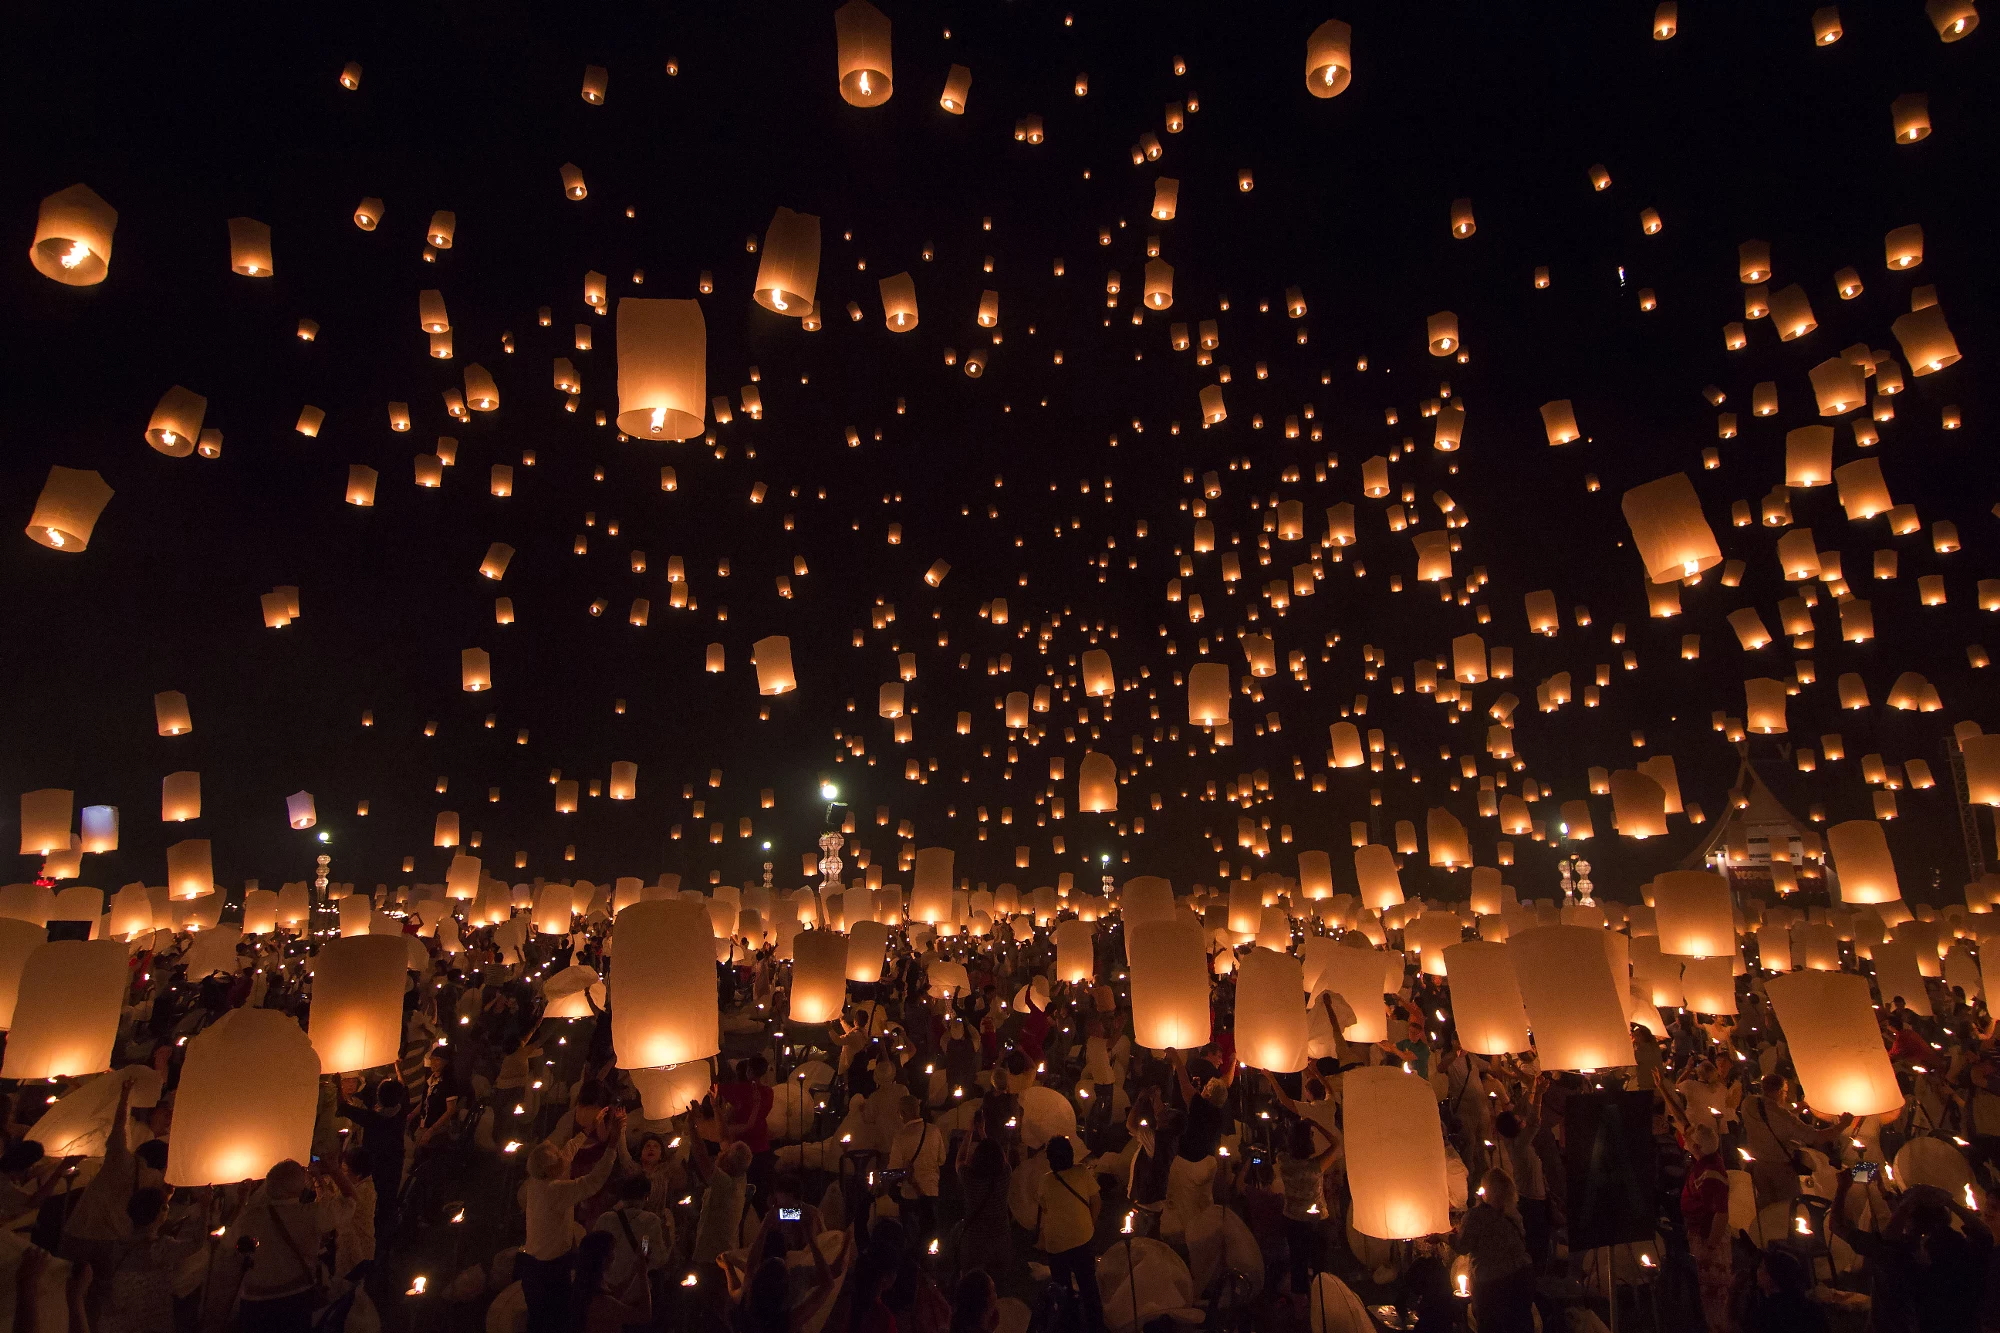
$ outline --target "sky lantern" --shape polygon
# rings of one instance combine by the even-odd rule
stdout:
[[[1826,831],[1827,853],[1838,882],[1840,902],[1860,904],[1900,902],[1902,894],[1883,828],[1879,822],[1871,819],[1846,821],[1832,825]]]
[[[289,1015],[270,1009],[247,1007],[230,1010],[189,1040],[175,1100],[176,1130],[166,1169],[167,1183],[177,1187],[230,1184],[262,1178],[277,1162],[310,1160],[322,1065],[310,1038]],[[256,1070],[257,1078],[245,1080],[245,1070]]]
[[[821,252],[820,218],[779,206],[765,232],[753,294],[759,305],[774,312],[802,318],[813,306],[816,295]]]
[[[1621,988],[1613,975],[1596,927],[1572,925],[1541,925],[1513,933],[1508,940],[1541,1067],[1550,1070],[1594,1070],[1627,1066],[1635,1062]]]
[[[611,1002],[618,1016],[613,1040],[620,1069],[643,1069],[703,1059],[719,1051],[719,1014],[714,983],[715,938],[705,900],[680,898],[642,901],[617,914],[613,928],[614,961],[610,978]]]
[[[394,1063],[400,1050],[402,1008],[407,952],[402,936],[369,934],[343,937],[323,943],[314,958],[312,993],[307,1032],[324,1073],[347,1073]]]
[[[1426,1079],[1393,1065],[1351,1069],[1342,1079],[1343,1124],[1349,1156],[1348,1177],[1353,1204],[1352,1227],[1360,1234],[1386,1240],[1405,1240],[1450,1231],[1445,1147],[1436,1094]]]
[[[1237,982],[1236,1017],[1237,1050],[1244,1064],[1273,1073],[1290,1073],[1304,1068],[1308,1020],[1303,1000],[1303,976],[1301,962],[1290,954],[1259,946],[1250,950],[1240,964]]]
[[[1335,97],[1347,88],[1352,76],[1351,25],[1339,20],[1330,19],[1321,23],[1309,36],[1307,42],[1305,80],[1307,89],[1312,96],[1323,99]]]
[[[1624,492],[1620,504],[1650,578],[1659,582],[1691,577],[1722,563],[1722,555],[1687,474],[1678,472]]]
[[[1854,974],[1808,969],[1769,980],[1765,986],[1795,1066],[1807,1104],[1819,1116],[1890,1114],[1905,1102],[1882,1042],[1866,977]]]
[[[90,286],[103,282],[108,273],[118,212],[87,186],[79,183],[45,197],[40,203],[30,257],[37,272],[67,286]]]
[[[878,106],[888,101],[893,92],[890,19],[867,0],[850,0],[834,11],[839,87],[842,98],[851,105],[865,108]]]
[[[1131,922],[1125,927],[1132,1000],[1133,1041],[1148,1050],[1195,1050],[1209,1041],[1209,976],[1200,926],[1192,920],[1168,919]]]
[[[697,301],[620,297],[617,313],[618,372],[618,430],[637,439],[674,441],[700,434],[706,423],[706,326]]]

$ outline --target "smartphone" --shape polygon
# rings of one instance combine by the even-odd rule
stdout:
[[[1850,1174],[1853,1182],[1866,1184],[1873,1183],[1879,1175],[1881,1164],[1873,1161],[1864,1161],[1856,1164],[1851,1168]]]
[[[779,1209],[779,1220],[783,1222],[797,1222],[802,1220],[802,1208],[796,1207],[781,1207]]]

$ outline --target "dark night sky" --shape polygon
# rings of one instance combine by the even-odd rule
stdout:
[[[319,846],[284,824],[284,796],[312,790],[343,880],[442,879],[433,815],[457,809],[498,875],[754,877],[765,837],[786,884],[817,828],[816,780],[831,774],[866,819],[861,841],[893,866],[893,819],[958,850],[962,876],[1041,884],[1105,851],[1186,887],[1235,853],[1236,807],[1177,795],[1264,768],[1277,871],[1320,846],[1347,878],[1346,828],[1379,784],[1391,820],[1451,805],[1490,864],[1495,833],[1447,783],[1502,688],[1522,696],[1516,746],[1557,801],[1584,795],[1585,768],[1672,753],[1685,795],[1718,815],[1737,761],[1708,716],[1743,711],[1742,680],[1813,658],[1820,682],[1791,700],[1791,736],[1753,740],[1756,761],[1798,813],[1866,817],[1860,755],[1939,760],[1952,722],[2000,723],[1963,646],[1989,638],[1974,586],[1995,567],[1985,365],[1995,290],[1982,177],[1997,148],[1989,32],[1945,46],[1909,1],[1844,7],[1845,40],[1815,50],[1806,5],[1685,5],[1677,38],[1653,42],[1647,4],[1082,7],[882,4],[895,23],[895,97],[872,111],[838,99],[830,5],[475,5],[151,8],[77,38],[66,8],[31,4],[14,21],[6,322],[0,605],[6,633],[0,840],[14,841],[14,792],[54,785],[123,810],[122,849],[85,862],[85,884],[161,879],[167,842],[212,838],[219,881],[303,879]],[[1068,608],[1047,660],[1065,665],[1098,620],[1121,677],[1153,676],[1117,699],[1098,746],[1129,763],[1131,734],[1185,721],[1184,671],[1200,635],[1237,671],[1240,610],[1305,550],[1293,543],[1226,595],[1212,555],[1186,584],[1210,609],[1197,627],[1162,592],[1191,536],[1184,470],[1222,472],[1212,518],[1251,557],[1269,496],[1358,506],[1362,581],[1341,566],[1272,628],[1280,651],[1310,648],[1312,691],[1278,675],[1219,756],[1162,743],[1120,798],[1144,836],[1075,813],[1077,742],[1050,735],[1003,780],[995,694],[1041,682],[1034,628]],[[1896,351],[1889,327],[1917,283],[1935,284],[1965,361],[1907,386],[1875,452],[1924,534],[1847,522],[1830,486],[1791,499],[1875,610],[1876,640],[1844,646],[1825,597],[1814,652],[1740,652],[1723,616],[1751,604],[1777,629],[1776,531],[1727,527],[1729,506],[1783,481],[1783,432],[1815,420],[1806,369],[1855,341]],[[734,397],[758,366],[765,419],[711,427],[726,450],[618,441],[589,414],[615,411],[615,333],[581,302],[588,268],[620,295],[689,297],[707,269],[708,392]],[[1741,589],[1689,589],[1680,618],[1650,621],[1619,493],[1675,470],[1693,475],[1725,552],[1749,564]],[[1492,624],[1414,584],[1412,546],[1359,491],[1360,462],[1411,435],[1419,449],[1391,470],[1433,529],[1440,487],[1470,515],[1455,576],[1486,567]],[[39,198],[81,180],[121,210],[109,281],[85,290],[50,283],[24,261]],[[756,308],[746,240],[782,205],[822,216],[819,333]],[[1947,782],[1903,793],[1890,836],[1909,897],[1950,902],[1966,874]],[[1516,650],[1516,680],[1481,687],[1467,721],[1386,681],[1472,628]],[[54,554],[19,534],[50,463],[98,469],[117,492],[85,554]],[[1768,239],[1780,285],[1802,283],[1821,327],[1795,344],[1752,322],[1747,352],[1724,352],[1720,326],[1741,317],[1736,242]],[[1324,772],[1327,724],[1358,689],[1416,774],[1341,772],[1317,795],[1291,771]],[[207,394],[223,458],[165,458],[141,438],[152,404],[173,383]],[[1676,818],[1666,843],[1616,846],[1597,800],[1599,884],[1625,899],[1706,833]],[[1621,620],[1641,661],[1592,709],[1534,712],[1534,682],[1567,669],[1581,691]],[[1300,79],[1306,34],[1333,15],[1353,23],[1356,76],[1340,98],[1310,99]],[[1214,375],[1168,347],[1169,322],[1220,319],[1229,422],[1202,432],[1195,395]],[[588,780],[635,759],[641,799],[554,814],[548,771]],[[918,653],[916,743],[895,746],[873,698],[896,669],[892,643]],[[749,643],[788,633],[802,684],[759,721]],[[258,282],[228,272],[225,218],[270,222],[278,276]],[[502,410],[451,424],[439,396],[475,360],[497,377]],[[1446,379],[1469,412],[1465,448],[1439,455],[1416,409]],[[1176,269],[1174,309],[1129,323],[1150,233]],[[182,829],[156,822],[159,779],[182,768],[202,772],[205,818]],[[943,362],[985,340],[972,315],[982,287],[1001,292],[1004,340],[977,381]],[[902,337],[883,330],[875,280],[906,269],[916,277],[923,324]],[[457,357],[428,358],[415,293],[438,286],[450,305]],[[1926,91],[1936,132],[1915,147],[1891,144],[1889,102]],[[1800,776],[1777,745],[1841,731],[1850,759]],[[1925,673],[1946,705],[1926,716],[1881,707],[1899,671]],[[1032,826],[1048,754],[1068,757],[1067,821]],[[447,433],[461,449],[441,491],[411,485],[411,459]],[[1566,396],[1592,441],[1550,450],[1535,409]],[[1456,310],[1471,361],[1427,356],[1424,316]],[[1517,837],[1512,884],[1546,894],[1555,852]],[[1547,587],[1565,611],[1559,638],[1527,634],[1521,595]],[[1922,222],[1923,266],[1885,272],[1883,232]],[[195,733],[156,737],[150,696],[186,691]],[[281,583],[301,588],[301,621],[264,630],[257,595]],[[424,264],[421,231],[435,208],[457,212],[455,248]],[[496,689],[458,690],[459,649],[491,651]],[[684,556],[701,609],[669,611],[665,564]],[[340,502],[352,462],[380,469],[375,508]],[[583,375],[582,412],[568,414],[549,377],[561,354]],[[948,64],[974,71],[967,115],[937,106]],[[475,573],[492,540],[520,550],[502,587]],[[1742,434],[1718,442],[1706,384],[1726,389]],[[877,767],[834,762],[836,727],[863,734]],[[1326,439],[1286,441],[1277,426],[1310,401]],[[1182,182],[1174,221],[1145,216],[1159,174]],[[1875,706],[1839,712],[1833,680],[1861,673]],[[897,622],[851,646],[877,597],[896,603]],[[607,105],[580,100],[584,64],[610,68]],[[1919,608],[1916,576],[1944,573],[1950,605]],[[1927,525],[1954,519],[1965,549],[1933,555]],[[1462,899],[1463,883],[1420,869],[1407,887]],[[1450,239],[1447,208],[1473,199],[1478,234]],[[1781,414],[1748,415],[1758,380],[1779,383]],[[517,465],[512,498],[485,494],[491,463]],[[1900,551],[1899,580],[1866,577],[1872,550]],[[1168,136],[1162,107],[1194,95],[1201,110]],[[350,222],[363,195],[387,201],[375,233]],[[1851,263],[1867,291],[1839,302],[1830,275]],[[291,430],[302,403],[327,410],[316,440]],[[1166,156],[1135,169],[1128,148],[1151,130]],[[812,570],[783,601],[773,583],[802,554]],[[584,169],[588,200],[561,196],[561,163]],[[1016,812],[976,843],[973,807]],[[1042,114],[1047,143],[1015,143],[1012,125]],[[1384,651],[1384,680],[1361,681],[1361,645]],[[908,756],[939,760],[927,786],[903,781]],[[390,433],[388,400],[410,403],[415,429]],[[1013,609],[1004,629],[975,614],[996,595]],[[700,670],[708,642],[727,645],[726,673]],[[1281,293],[1296,284],[1311,313],[1285,319]],[[569,350],[574,322],[593,324],[596,351]],[[652,598],[648,628],[624,623],[633,597]],[[366,67],[359,93],[335,82],[347,59]],[[514,598],[517,624],[493,624],[493,595]],[[1248,721],[1271,708],[1284,730],[1257,738]],[[940,555],[954,567],[936,591],[920,575]],[[1106,582],[1084,567],[1116,535]]]

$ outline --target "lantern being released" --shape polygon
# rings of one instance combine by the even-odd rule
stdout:
[[[799,1023],[825,1023],[837,1018],[844,1008],[849,941],[846,937],[829,930],[818,929],[801,932],[794,937],[790,1018]]]
[[[1820,1116],[1888,1114],[1902,1109],[1904,1098],[1882,1042],[1866,977],[1832,971],[1806,970],[1770,979],[1765,986],[1799,1077],[1807,1105]]]
[[[1132,922],[1126,928],[1133,1009],[1133,1040],[1149,1050],[1193,1050],[1207,1043],[1210,1034],[1209,977],[1200,925],[1182,914],[1181,918]]]
[[[401,935],[365,935],[328,940],[314,957],[312,992],[307,1031],[324,1073],[346,1073],[394,1063],[400,1051],[402,1003],[408,955]]]
[[[1245,1064],[1274,1073],[1290,1073],[1304,1068],[1308,1020],[1303,1002],[1303,976],[1301,962],[1291,955],[1260,946],[1251,950],[1241,963],[1237,983],[1236,1018],[1237,1051]]]
[[[1453,1002],[1452,1010],[1460,1042],[1467,1050],[1484,1056],[1527,1051],[1529,1044],[1526,1016],[1512,954],[1503,942],[1467,941],[1448,945],[1441,952]]]
[[[87,941],[63,941],[38,944],[27,955],[20,971],[0,1077],[19,1080],[73,1078],[109,1069],[127,980],[127,946],[119,939]]]
[[[1450,1231],[1445,1148],[1436,1095],[1427,1080],[1392,1065],[1351,1069],[1342,1079],[1343,1120],[1349,1157],[1348,1173],[1353,1202],[1352,1227],[1361,1234],[1387,1240],[1406,1240]]]
[[[321,1062],[311,1039],[289,1016],[277,1010],[247,1007],[232,1010],[188,1041],[175,1103],[177,1122],[166,1170],[167,1184],[180,1187],[229,1184],[263,1177],[279,1161],[305,1162],[311,1158]]]
[[[1511,934],[1508,943],[1542,1069],[1592,1071],[1633,1065],[1635,1057],[1629,1029],[1622,980],[1615,979],[1597,927],[1575,925],[1539,925]]]
[[[704,1059],[719,1051],[719,1010],[715,984],[716,938],[706,900],[677,898],[640,901],[617,914],[613,928],[614,962],[611,971],[611,1000],[619,1019],[613,1028],[619,1068],[643,1069]]]

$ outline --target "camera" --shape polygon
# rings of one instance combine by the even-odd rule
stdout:
[[[802,1207],[781,1207],[778,1211],[779,1221],[784,1222],[797,1222],[802,1220]]]
[[[1855,1182],[1865,1184],[1873,1183],[1879,1175],[1881,1164],[1873,1161],[1863,1161],[1855,1164],[1851,1169],[1850,1175]]]

